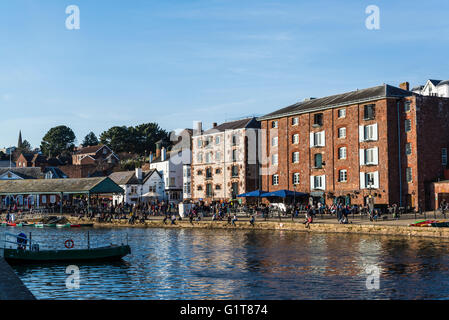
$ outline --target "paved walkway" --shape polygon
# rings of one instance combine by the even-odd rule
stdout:
[[[0,300],[34,300],[36,299],[32,293],[28,289],[9,265],[4,259],[0,257]]]

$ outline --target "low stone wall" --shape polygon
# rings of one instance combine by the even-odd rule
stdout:
[[[346,233],[369,234],[397,236],[423,237],[444,238],[449,239],[449,228],[417,227],[387,225],[337,224],[315,223],[306,228],[304,224],[296,222],[278,222],[270,221],[256,222],[253,227],[246,221],[237,221],[236,226],[228,225],[226,221],[203,221],[190,223],[189,221],[176,221],[176,225],[171,225],[170,222],[164,224],[162,220],[154,220],[143,223],[138,223],[131,225],[125,221],[110,223],[98,223],[94,222],[95,227],[128,227],[167,228],[192,228],[215,229],[241,229],[250,230],[254,229],[261,230],[281,230],[301,232],[334,233]],[[93,223],[87,220],[81,222],[77,219],[73,219],[71,223]]]

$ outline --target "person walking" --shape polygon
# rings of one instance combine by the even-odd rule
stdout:
[[[256,216],[252,215],[250,221],[250,223],[254,228],[255,224],[255,217]]]
[[[232,225],[235,226],[237,225],[234,223],[238,220],[236,215],[235,213],[232,219]]]

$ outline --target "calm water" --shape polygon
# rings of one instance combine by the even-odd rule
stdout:
[[[116,242],[128,233],[132,253],[121,262],[115,263],[79,265],[81,278],[80,290],[68,290],[65,285],[67,264],[40,266],[14,266],[15,271],[37,298],[42,299],[391,299],[449,299],[449,250],[446,241],[400,238],[390,238],[377,236],[313,234],[265,231],[172,229],[90,229],[93,240],[100,237]],[[30,229],[34,239],[49,243],[54,247],[62,247],[65,239],[73,238],[78,247],[86,243],[85,230]],[[369,264],[380,267],[380,289],[372,292],[366,289],[366,268]]]

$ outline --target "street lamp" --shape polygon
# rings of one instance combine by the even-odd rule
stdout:
[[[294,199],[293,203],[292,216],[292,222],[294,219],[294,215],[296,207],[296,184],[293,185],[294,191]]]

